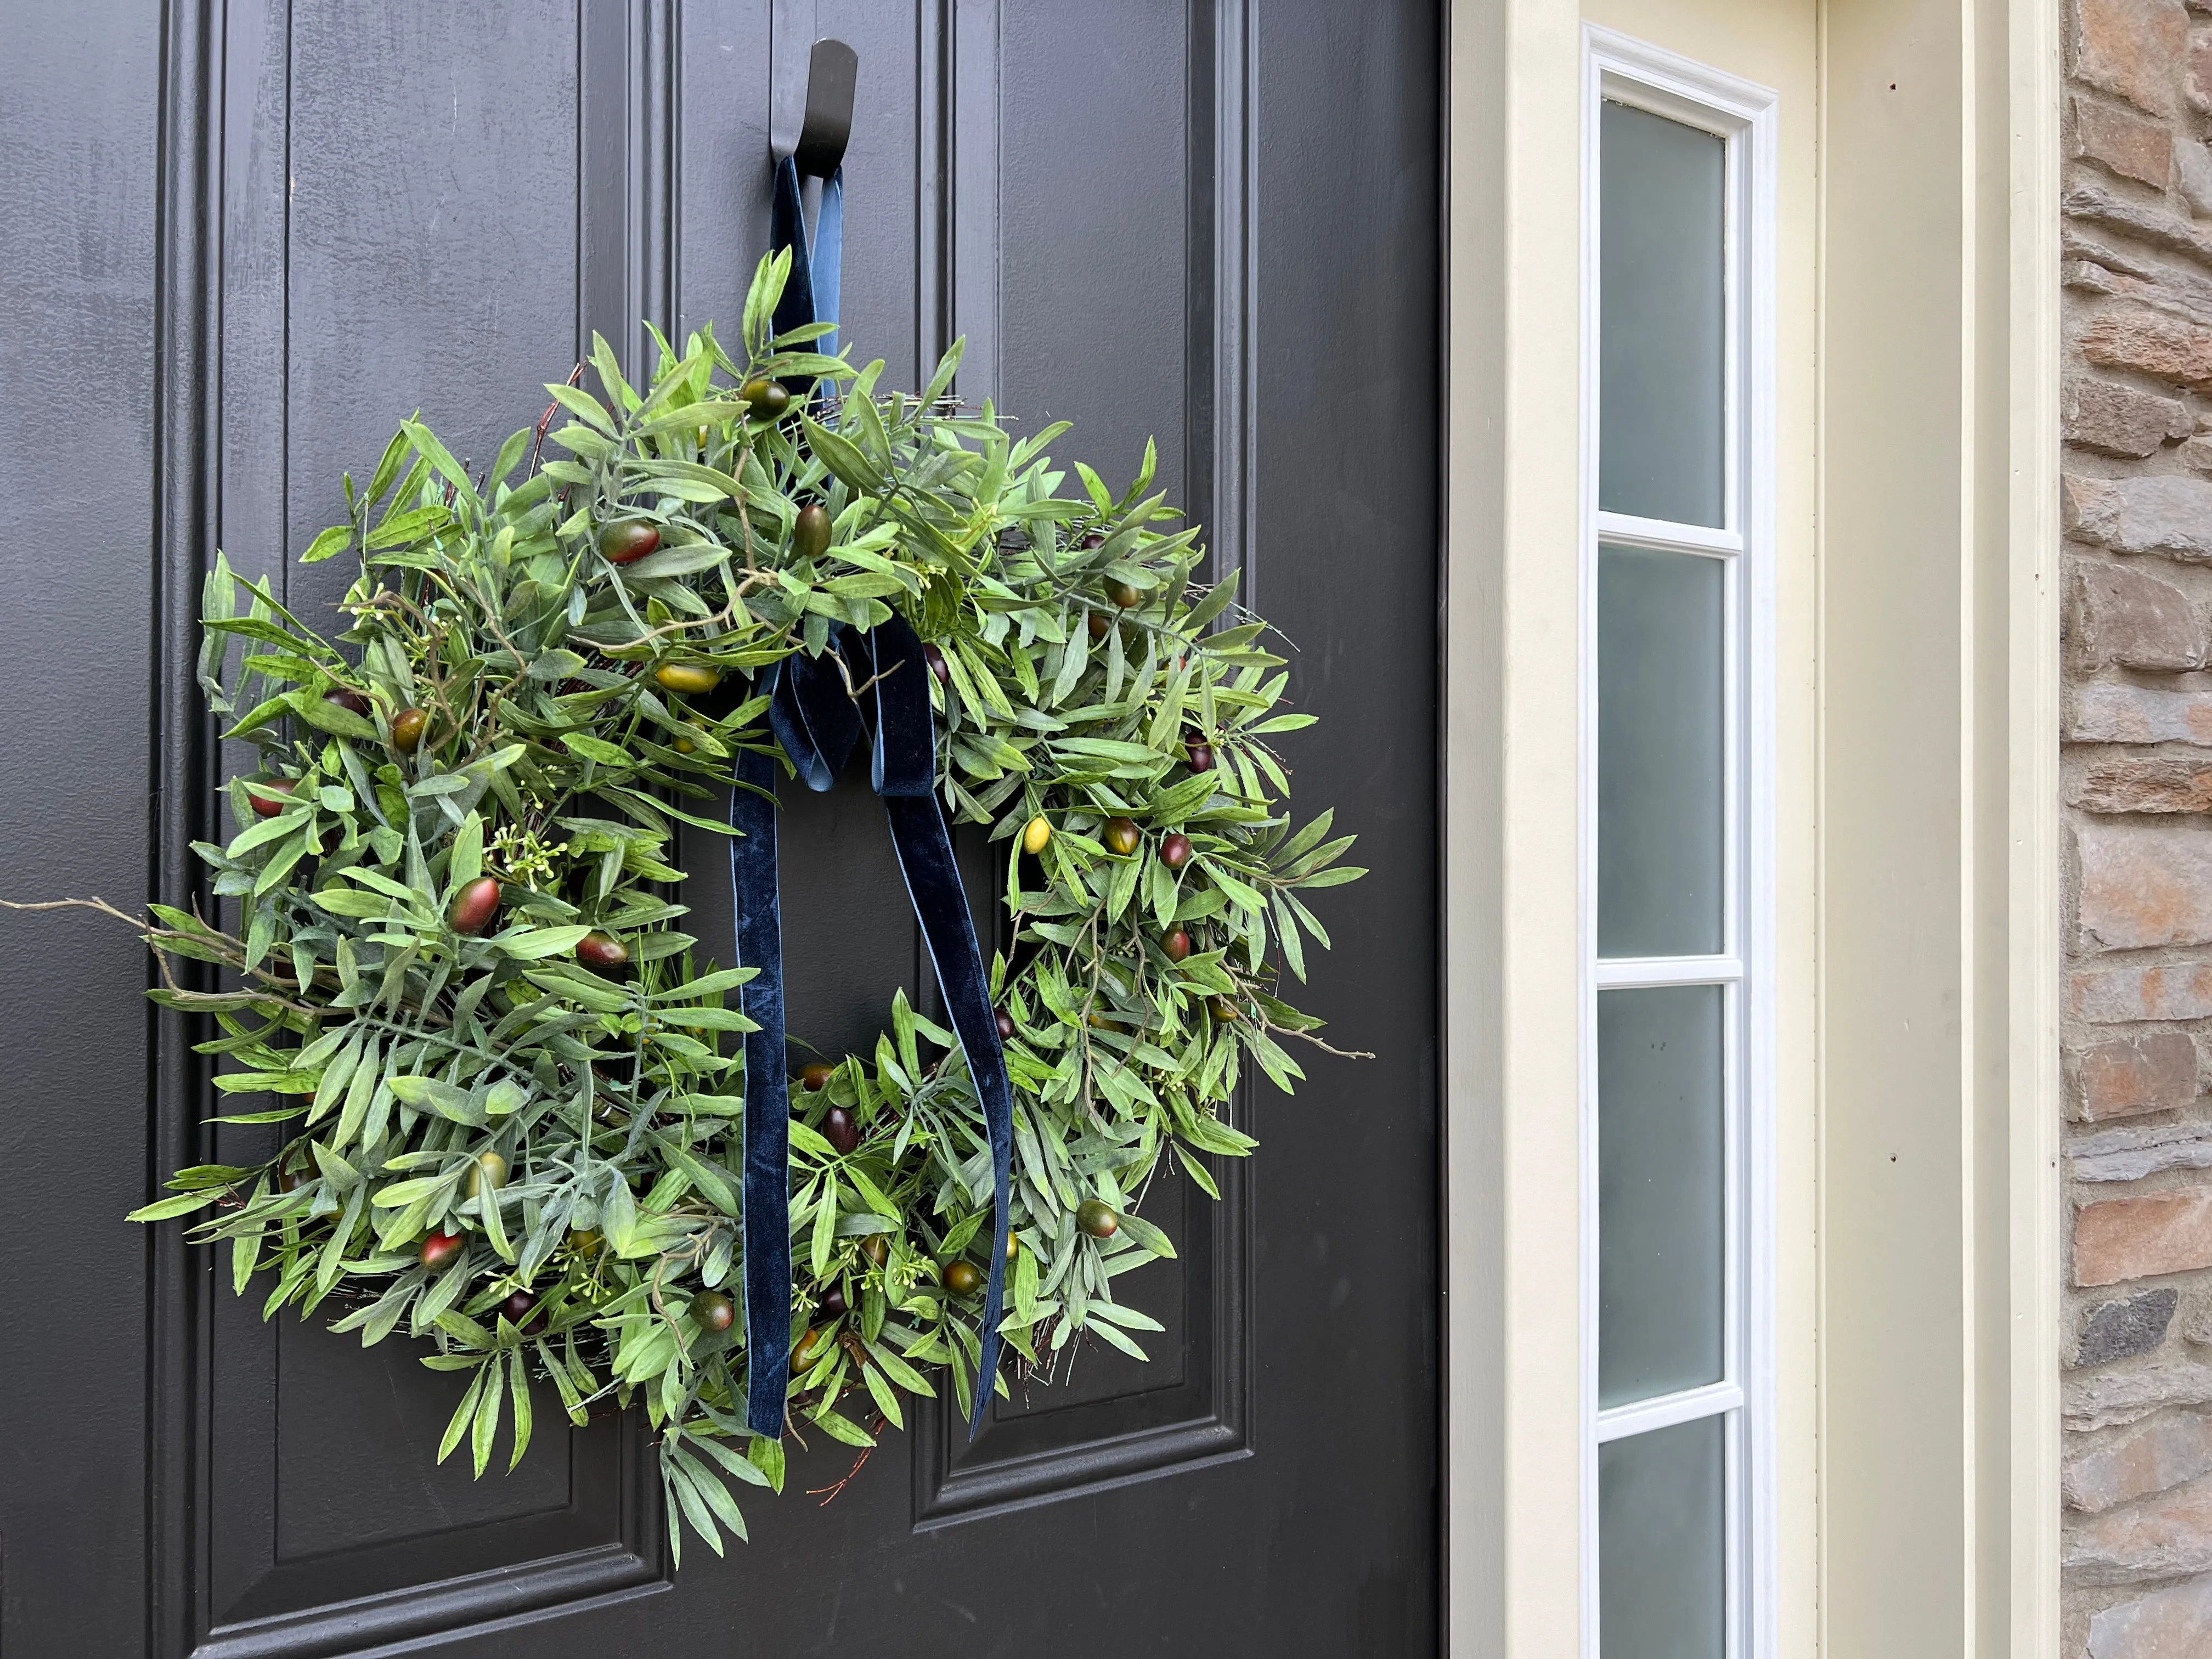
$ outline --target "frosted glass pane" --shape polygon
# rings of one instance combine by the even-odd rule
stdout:
[[[1600,1447],[1600,1615],[1601,1659],[1724,1659],[1724,1419],[1715,1416],[1607,1443]]]
[[[1597,1000],[1600,1197],[1600,1404],[1607,1407],[1718,1381],[1723,1375],[1723,989],[1717,985],[1601,991]]]
[[[1709,526],[1723,525],[1724,383],[1723,216],[1724,146],[1723,139],[1677,122],[1607,100],[1601,111],[1600,498],[1603,509]]]
[[[1597,669],[1600,708],[1598,801],[1598,950],[1602,957],[1712,954],[1723,949],[1723,563],[1702,556],[1607,547],[1600,550]]]

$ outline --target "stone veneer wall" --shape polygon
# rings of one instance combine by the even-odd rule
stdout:
[[[2065,638],[2063,791],[2066,823],[2065,1182],[2069,1206],[2066,1295],[2063,1474],[2065,1659],[2167,1659],[2212,1655],[2212,1101],[2205,1098],[2206,1048],[2212,1046],[2212,0],[2053,0],[2068,6],[2063,196]]]

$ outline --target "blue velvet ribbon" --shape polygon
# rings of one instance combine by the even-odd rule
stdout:
[[[793,655],[758,675],[754,689],[770,696],[769,723],[778,745],[811,790],[829,790],[864,727],[853,686],[872,704],[872,784],[884,803],[897,859],[958,1045],[983,1113],[994,1169],[994,1231],[981,1330],[980,1362],[969,1423],[970,1438],[980,1431],[997,1376],[1010,1222],[1012,1092],[982,957],[935,788],[935,734],[923,644],[908,623],[896,616],[871,629],[841,629],[819,656]],[[745,1034],[744,1235],[749,1378],[746,1420],[757,1433],[781,1435],[786,1408],[792,1340],[787,1091],[772,754],[741,750],[730,813],[737,962],[761,970],[740,992],[741,1008],[758,1029]],[[775,243],[793,249],[792,273],[774,321],[779,333],[836,314],[842,235],[842,175],[827,180],[817,238],[805,237],[795,166],[786,157],[778,165],[775,204]]]

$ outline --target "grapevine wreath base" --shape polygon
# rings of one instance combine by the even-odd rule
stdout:
[[[949,402],[957,347],[919,397],[878,391],[880,370],[810,350],[826,325],[769,337],[788,254],[764,260],[746,299],[742,362],[703,328],[636,389],[596,342],[599,393],[550,386],[570,424],[517,432],[479,477],[412,420],[303,559],[359,558],[331,640],[219,558],[206,584],[200,684],[261,764],[227,786],[236,836],[198,848],[235,931],[164,905],[144,933],[165,962],[159,1002],[214,1018],[218,1090],[282,1103],[214,1121],[292,1126],[268,1164],[185,1168],[137,1220],[208,1211],[194,1237],[228,1242],[234,1286],[273,1273],[264,1310],[343,1309],[332,1330],[428,1339],[427,1365],[470,1375],[440,1455],[466,1443],[480,1475],[506,1423],[512,1468],[532,1433],[532,1378],[549,1382],[569,1418],[640,1402],[656,1431],[672,1539],[745,1533],[732,1483],[781,1487],[786,1425],[864,1448],[945,1378],[973,1411],[994,1238],[993,1154],[975,1083],[954,1036],[896,996],[873,1051],[757,1084],[788,1109],[789,1376],[749,1374],[743,1243],[745,1052],[755,976],[682,928],[677,825],[726,831],[719,803],[748,757],[793,768],[769,720],[775,674],[834,675],[848,714],[902,673],[927,687],[937,809],[982,827],[1002,857],[1012,943],[987,969],[1012,1106],[1002,1340],[1043,1381],[1085,1337],[1135,1354],[1157,1322],[1116,1295],[1121,1275],[1175,1251],[1137,1206],[1167,1158],[1217,1196],[1205,1155],[1242,1156],[1255,1144],[1224,1120],[1245,1066],[1287,1089],[1301,1072],[1277,1040],[1318,1025],[1275,995],[1276,961],[1303,979],[1304,940],[1328,941],[1300,895],[1354,878],[1326,811],[1294,832],[1272,739],[1312,718],[1277,710],[1286,678],[1258,622],[1232,615],[1233,579],[1194,589],[1195,529],[1165,532],[1151,460],[1118,497],[1079,463],[1076,494],[1043,453],[1064,424],[1024,438]],[[921,662],[853,647],[869,634],[922,641]],[[221,979],[179,980],[167,958],[216,963]],[[748,1425],[747,1398],[774,1401],[770,1432]]]

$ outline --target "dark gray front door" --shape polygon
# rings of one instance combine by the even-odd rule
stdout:
[[[767,234],[769,137],[796,118],[809,42],[836,33],[860,52],[860,96],[848,168],[845,339],[911,385],[956,335],[970,342],[960,389],[1030,422],[1075,419],[1060,448],[1124,483],[1153,434],[1164,481],[1293,646],[1293,696],[1323,722],[1289,743],[1301,815],[1333,804],[1374,874],[1321,907],[1336,939],[1305,1000],[1366,1062],[1314,1055],[1297,1099],[1255,1091],[1242,1109],[1263,1148],[1214,1203],[1181,1186],[1148,1205],[1183,1250],[1130,1297],[1168,1325],[1152,1365],[1086,1352],[1069,1384],[1005,1405],[973,1448],[943,1419],[887,1439],[860,1468],[834,1443],[795,1456],[786,1496],[749,1504],[754,1542],[719,1561],[695,1543],[672,1575],[640,1424],[541,1431],[521,1471],[478,1482],[434,1457],[453,1393],[397,1340],[368,1351],[289,1316],[266,1326],[205,1255],[120,1221],[167,1169],[208,1152],[194,1032],[138,1000],[146,968],[129,936],[75,915],[0,918],[1,1176],[0,1653],[30,1656],[591,1655],[1414,1655],[1435,1650],[1438,1613],[1436,901],[1438,18],[1421,0],[513,0],[457,6],[236,0],[101,8],[45,0],[0,9],[0,121],[10,177],[0,254],[5,736],[0,738],[0,897],[181,896],[224,769],[191,684],[198,575],[216,547],[325,607],[343,578],[286,563],[411,410],[479,459],[535,413],[595,329],[635,361],[645,316],[678,331],[733,313]],[[891,986],[924,982],[878,804],[860,786],[787,803],[785,885],[793,1032],[833,1053],[870,1041]]]

